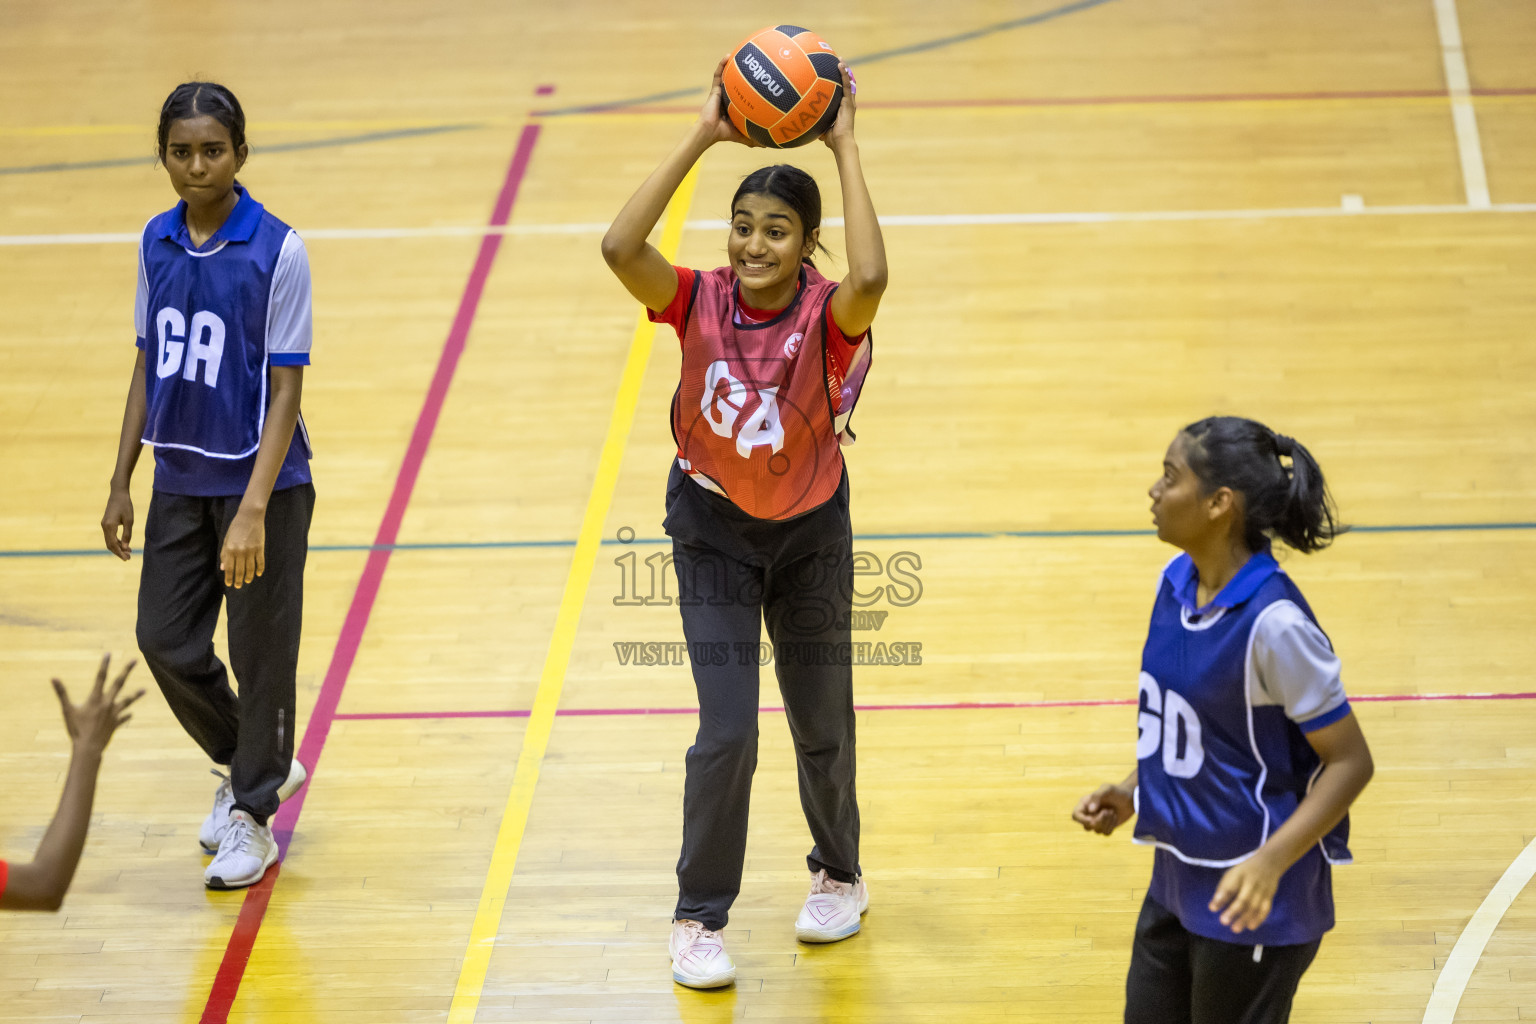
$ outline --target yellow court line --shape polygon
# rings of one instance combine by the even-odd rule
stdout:
[[[583,606],[634,418],[644,374],[650,358],[656,327],[642,310],[631,342],[565,586],[554,629],[526,729],[510,791],[448,1015],[448,1024],[473,1024],[542,765],[547,749]],[[698,174],[697,163],[680,185],[669,206],[659,247],[669,262],[676,257]]]

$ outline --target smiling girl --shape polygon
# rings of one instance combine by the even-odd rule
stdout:
[[[795,925],[801,942],[833,942],[856,934],[869,900],[860,870],[849,622],[853,583],[849,490],[840,445],[853,442],[848,422],[870,362],[869,331],[887,281],[883,241],[863,176],[854,131],[854,82],[842,66],[844,97],[835,122],[822,138],[835,157],[842,188],[848,271],[840,283],[822,277],[811,260],[819,245],[821,202],[814,179],[792,166],[774,165],[749,174],[731,200],[727,266],[707,272],[675,267],[646,241],[678,186],[703,153],[718,141],[751,145],[721,113],[721,61],[698,123],[622,209],[602,242],[608,266],[653,319],[674,327],[682,345],[681,377],[671,411],[677,451],[667,489],[665,528],[672,539],[681,613],[700,705],[698,734],[686,757],[683,847],[677,870],[679,891],[670,946],[675,981],[698,989],[729,985],[736,971],[719,934],[740,888],[746,845],[750,788],[757,757],[758,644],[765,619],[798,762],[801,800],[814,843],[808,859],[812,887]]]
[[[161,107],[157,151],[181,202],[148,222],[141,238],[135,317],[138,352],[127,398],[118,455],[102,526],[107,550],[128,561],[134,513],[128,486],[143,443],[154,447],[156,468],[147,520],[138,605],[137,638],[145,660],[180,723],[217,765],[228,765],[198,838],[205,851],[216,853],[203,876],[209,888],[228,889],[254,885],[278,857],[268,818],[305,780],[305,770],[292,756],[304,568],[314,495],[309,468],[310,448],[299,411],[303,374],[312,343],[308,257],[296,232],[270,214],[235,179],[247,156],[244,112],[231,92],[211,82],[178,85]],[[227,602],[229,657],[241,691],[237,699],[212,643],[222,602]]]
[[[1347,810],[1374,773],[1370,752],[1342,688],[1339,661],[1305,599],[1271,554],[1271,538],[1306,554],[1321,549],[1341,532],[1319,467],[1304,446],[1249,419],[1216,416],[1192,424],[1175,436],[1150,494],[1158,538],[1183,550],[1163,571],[1142,661],[1136,769],[1121,783],[1102,786],[1079,802],[1072,817],[1086,829],[1106,834],[1136,816],[1135,841],[1156,846],[1152,879],[1137,924],[1127,984],[1127,1024],[1284,1024],[1297,986],[1334,919],[1330,864],[1349,863]]]

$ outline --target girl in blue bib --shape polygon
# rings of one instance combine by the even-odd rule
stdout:
[[[298,406],[312,337],[309,267],[304,245],[293,229],[266,211],[235,179],[247,156],[244,112],[231,92],[214,83],[190,82],[177,87],[162,105],[157,150],[181,202],[148,222],[140,240],[135,318],[138,349],[103,526],[107,550],[128,561],[134,514],[128,485],[143,444],[155,449],[155,476],[145,530],[137,625],[137,638],[146,662],[180,723],[216,764],[228,766],[198,836],[201,847],[215,856],[203,874],[210,889],[240,888],[257,882],[278,857],[268,818],[305,780],[305,770],[293,757],[296,683],[307,539],[315,495],[309,471],[310,447]],[[229,657],[240,688],[238,698],[212,641],[221,603],[227,607]]]
[[[1373,774],[1372,755],[1342,689],[1339,661],[1303,595],[1270,554],[1274,538],[1305,554],[1322,549],[1341,531],[1319,467],[1304,447],[1252,420],[1216,416],[1189,425],[1173,440],[1150,494],[1158,538],[1183,550],[1162,572],[1143,655],[1139,686],[1137,766],[1123,782],[1103,786],[1080,801],[1072,815],[1085,829],[1107,834],[1135,816],[1134,841],[1155,847],[1153,877],[1138,920],[1127,984],[1126,1024],[1285,1024],[1298,982],[1334,922],[1330,867],[1349,862],[1347,810]]]

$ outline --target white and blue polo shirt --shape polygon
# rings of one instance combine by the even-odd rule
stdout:
[[[238,201],[221,228],[201,247],[194,246],[185,223],[185,201],[148,221],[141,239],[135,321],[138,347],[145,350],[147,419],[142,441],[155,447],[155,490],[198,497],[243,495],[253,470],[270,397],[270,366],[308,366],[312,341],[311,288],[306,249],[295,231],[269,213],[237,184]],[[273,489],[280,490],[309,482],[311,449],[301,416]]]
[[[1198,571],[1187,553],[1173,559],[1162,575],[1143,654],[1138,713],[1138,772],[1136,841],[1157,846],[1149,895],[1195,934],[1228,942],[1259,945],[1293,945],[1318,940],[1334,923],[1330,863],[1348,863],[1348,816],[1282,876],[1269,918],[1255,931],[1234,935],[1207,906],[1224,871],[1254,854],[1297,807],[1324,766],[1305,736],[1351,713],[1340,679],[1340,663],[1300,591],[1267,550],[1255,553],[1207,606],[1197,609]]]

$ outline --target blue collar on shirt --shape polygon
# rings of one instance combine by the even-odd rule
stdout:
[[[248,194],[245,188],[237,183],[233,188],[238,196],[237,203],[219,229],[200,247],[193,244],[185,221],[186,203],[183,199],[177,206],[159,217],[158,235],[194,252],[211,250],[225,243],[250,241],[260,223],[265,208]]]
[[[1197,568],[1187,553],[1181,554],[1169,567],[1166,574],[1173,588],[1174,596],[1185,610],[1192,614],[1205,612],[1215,608],[1233,608],[1250,599],[1271,576],[1280,571],[1278,564],[1268,548],[1253,554],[1212,600],[1203,608],[1197,607],[1199,577]]]

